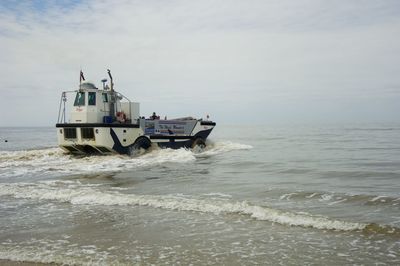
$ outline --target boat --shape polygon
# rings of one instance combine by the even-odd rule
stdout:
[[[178,148],[205,149],[207,138],[215,126],[215,122],[209,120],[209,116],[205,119],[198,119],[191,117],[185,117],[173,119],[161,118],[154,112],[148,119],[140,115],[140,104],[132,101],[114,89],[113,78],[109,69],[107,71],[110,80],[102,79],[102,88],[97,88],[94,83],[85,81],[84,74],[80,72],[79,88],[75,90],[62,92],[59,106],[58,119],[56,124],[58,144],[64,151],[74,154],[122,154],[135,155],[152,147],[157,146],[163,148],[180,149]]]

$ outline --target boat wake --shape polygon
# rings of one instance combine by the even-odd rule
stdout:
[[[197,153],[187,149],[180,149],[176,150],[170,149],[161,149],[157,148],[149,152],[137,157],[131,157],[124,155],[94,156],[79,157],[66,154],[59,148],[53,148],[36,150],[20,151],[0,151],[0,177],[18,177],[35,175],[58,174],[62,175],[69,174],[78,174],[108,172],[117,172],[129,169],[140,167],[154,166],[167,163],[186,163],[194,161],[198,158],[202,158],[237,150],[244,150],[251,149],[252,146],[226,141],[211,143],[202,153]]]
[[[324,230],[347,231],[359,231],[365,233],[381,233],[395,235],[400,235],[400,228],[369,223],[342,221],[323,216],[312,215],[304,212],[290,212],[263,206],[254,205],[245,201],[217,200],[213,197],[200,199],[185,195],[148,195],[126,194],[124,190],[120,188],[111,188],[98,184],[83,184],[78,181],[42,181],[35,183],[8,183],[0,184],[0,197],[9,197],[21,199],[26,199],[38,201],[53,201],[75,205],[112,206],[142,206],[163,209],[178,211],[186,211],[215,214],[215,215],[234,214],[248,216],[257,220],[275,223],[286,226],[290,226],[309,227]]]

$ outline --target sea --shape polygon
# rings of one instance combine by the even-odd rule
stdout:
[[[400,265],[400,124],[374,124],[309,125],[217,125],[207,141],[207,147],[204,151],[183,149],[176,150],[153,147],[150,151],[135,157],[123,155],[95,156],[75,156],[67,154],[56,146],[56,128],[0,128],[0,264],[17,265],[300,265]]]

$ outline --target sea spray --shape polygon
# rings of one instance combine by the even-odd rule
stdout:
[[[154,149],[150,152],[144,154],[144,155],[132,158],[128,156],[122,155],[92,156],[76,156],[65,154],[61,149],[57,148],[23,151],[0,151],[0,177],[18,177],[26,175],[39,174],[48,174],[57,175],[94,173],[105,172],[118,172],[143,167],[155,167],[169,163],[186,163],[195,161],[197,157],[211,156],[236,150],[250,149],[251,146],[227,141],[212,143],[203,153],[194,153],[188,149]]]

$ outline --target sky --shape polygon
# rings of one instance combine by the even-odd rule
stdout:
[[[141,103],[141,115],[150,116],[153,111],[168,118],[187,116],[204,117],[209,114],[211,119],[221,124],[328,123],[383,123],[400,122],[400,0],[348,0],[344,1],[316,0],[225,0],[182,1],[178,0],[105,1],[97,0],[32,1],[0,0],[0,126],[54,126],[57,120],[60,95],[63,90],[76,90],[79,84],[79,70],[83,71],[87,79],[101,86],[100,80],[107,77],[107,68],[111,69],[116,89],[130,99]]]

